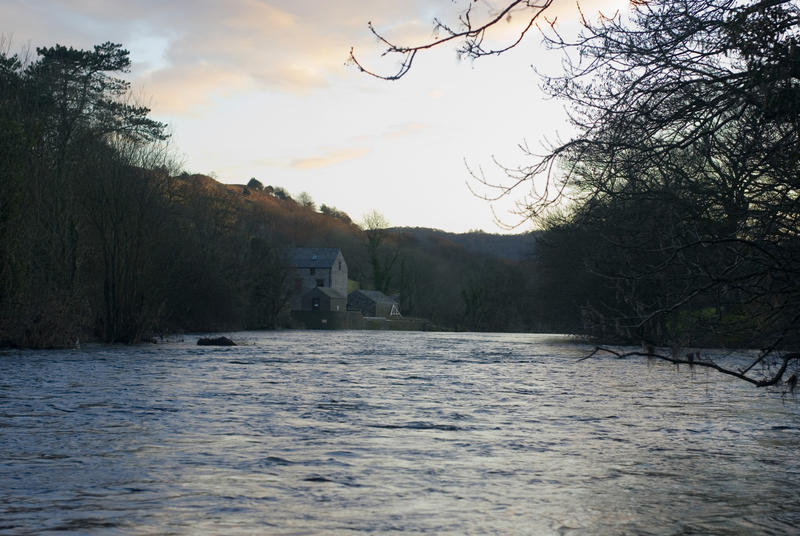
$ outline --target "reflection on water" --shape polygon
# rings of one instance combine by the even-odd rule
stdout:
[[[366,332],[250,332],[234,336],[247,345],[228,348],[196,347],[194,339],[146,347],[100,347],[64,352],[12,352],[0,354],[0,534],[36,534],[49,531],[108,534],[296,534],[386,532],[445,534],[783,534],[793,532],[800,522],[800,408],[796,402],[711,373],[678,371],[669,365],[601,358],[575,363],[587,349],[562,338],[527,335],[442,334]]]

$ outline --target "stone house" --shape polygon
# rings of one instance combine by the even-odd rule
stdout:
[[[315,287],[301,296],[301,311],[318,311],[345,312],[347,309],[347,298],[336,290],[328,287]]]
[[[294,280],[293,296],[290,302],[292,311],[309,311],[313,310],[328,311],[336,311],[339,306],[341,311],[346,310],[348,270],[344,257],[338,248],[293,248],[287,252],[287,264],[294,272],[293,276]],[[316,289],[326,289],[319,292],[312,292]]]
[[[358,310],[366,317],[383,317],[387,318],[396,317],[400,317],[399,304],[393,299],[387,296],[383,292],[372,290],[358,290],[348,294],[348,308],[352,310]]]

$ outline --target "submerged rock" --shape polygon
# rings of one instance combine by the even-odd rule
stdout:
[[[236,346],[235,342],[229,338],[224,336],[212,338],[201,338],[197,340],[197,345],[206,346]]]

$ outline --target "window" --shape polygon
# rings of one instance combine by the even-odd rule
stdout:
[[[320,298],[315,298],[317,297],[313,298],[312,299],[312,310],[319,310],[320,308]]]
[[[316,271],[316,269],[314,268],[310,268],[310,275],[315,275]]]
[[[323,287],[325,286],[325,282],[324,279],[317,279],[316,282],[317,287]]]
[[[342,269],[342,265],[341,261],[338,261],[338,270],[341,271]]]

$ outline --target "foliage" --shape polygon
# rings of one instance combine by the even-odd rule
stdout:
[[[248,182],[246,186],[250,189],[260,191],[264,190],[264,186],[263,185],[259,180],[254,177],[252,177]]]
[[[339,210],[335,207],[324,204],[320,205],[320,212],[325,215],[333,217],[339,219],[348,224],[353,222],[349,215],[344,212]]]
[[[298,196],[296,201],[303,206],[312,210],[316,210],[316,204],[310,194],[306,192],[301,192]]]
[[[289,283],[289,272],[282,250],[271,245],[262,238],[256,236],[251,239],[248,265],[250,272],[248,279],[250,288],[249,307],[246,317],[247,327],[253,329],[274,329],[278,327],[281,320],[281,315],[286,312],[286,307],[291,297],[292,288]]]
[[[280,299],[271,288],[283,270],[268,258],[277,248],[264,246],[270,232],[251,223],[262,215],[250,213],[222,191],[213,191],[212,180],[189,175],[173,176],[164,125],[149,118],[147,109],[129,102],[127,82],[113,75],[129,68],[128,52],[119,45],[106,43],[88,51],[59,46],[38,49],[38,59],[27,64],[16,56],[0,55],[0,247],[0,344],[41,347],[67,346],[86,338],[129,343],[145,340],[158,331],[244,326],[246,317],[263,326],[275,326]],[[251,312],[253,296],[264,296],[263,308]],[[262,241],[251,249],[250,239],[255,235]]]
[[[284,188],[280,187],[275,187],[271,190],[271,194],[277,198],[283,200],[292,200],[291,196],[288,193]]]

